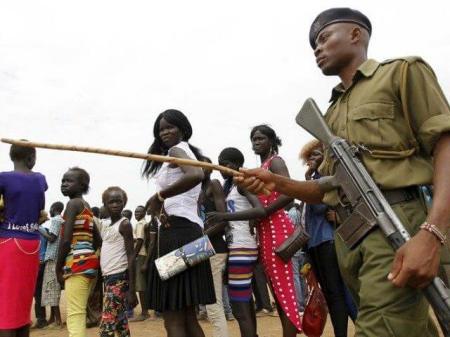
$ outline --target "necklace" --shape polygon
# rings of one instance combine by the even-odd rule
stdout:
[[[17,246],[21,252],[27,255],[33,255],[35,254],[39,251],[41,244],[40,240],[38,246],[36,250],[32,252],[27,252],[22,248],[17,240],[18,239],[14,239],[15,242]]]
[[[0,246],[2,244],[4,244],[10,241],[12,239],[10,238],[9,238],[5,240],[0,242]]]

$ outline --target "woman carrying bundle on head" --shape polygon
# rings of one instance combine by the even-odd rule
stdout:
[[[162,221],[159,231],[158,255],[162,256],[202,236],[203,223],[198,214],[198,200],[201,188],[201,183],[204,176],[201,168],[189,166],[181,166],[153,161],[147,161],[142,174],[147,178],[155,178],[157,191],[147,202],[146,207],[152,215],[159,216]],[[166,280],[162,281],[155,267],[149,268],[148,282],[149,296],[149,308],[162,313],[166,330],[169,337],[205,337],[197,320],[195,306],[216,303],[211,269],[209,261],[205,261]],[[201,159],[200,150],[188,143],[192,133],[192,127],[186,116],[178,110],[166,110],[157,117],[153,129],[154,140],[147,153],[187,159]]]

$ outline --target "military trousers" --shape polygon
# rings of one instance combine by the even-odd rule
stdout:
[[[409,287],[403,288],[396,288],[387,278],[392,266],[394,255],[393,249],[383,235],[380,229],[376,228],[366,236],[358,246],[351,250],[347,248],[342,240],[336,235],[335,242],[339,265],[342,276],[358,306],[358,316],[355,322],[355,337],[435,337],[439,336],[435,325],[431,317],[428,303],[420,290],[413,289]],[[412,236],[415,234],[426,217],[426,207],[420,199],[399,203],[392,206],[396,214]]]

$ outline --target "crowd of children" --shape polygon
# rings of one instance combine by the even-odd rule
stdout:
[[[356,314],[346,293],[335,260],[322,263],[321,255],[332,256],[333,247],[327,215],[293,204],[293,200],[278,193],[256,196],[234,184],[231,176],[223,175],[223,183],[210,179],[210,171],[193,167],[148,161],[143,171],[144,177],[155,178],[158,192],[143,206],[137,206],[134,213],[136,224],[131,226],[132,211],[125,210],[128,194],[118,186],[108,187],[101,196],[102,207],[91,207],[83,197],[89,191],[90,175],[81,167],[71,167],[62,177],[61,194],[69,199],[66,205],[59,201],[52,203],[47,221],[44,193],[47,187],[44,175],[32,171],[36,158],[36,149],[12,145],[10,153],[15,170],[0,173],[0,193],[4,204],[0,226],[0,259],[8,261],[0,271],[0,297],[6,296],[12,300],[0,302],[0,337],[25,337],[29,335],[30,311],[34,295],[36,319],[35,328],[63,329],[63,321],[59,306],[62,288],[65,292],[67,329],[70,337],[85,337],[87,325],[99,325],[100,336],[130,336],[129,321],[141,321],[150,318],[149,309],[154,310],[155,316],[162,316],[168,336],[205,336],[197,319],[198,310],[203,310],[213,326],[214,337],[228,337],[227,320],[236,319],[243,337],[257,337],[257,311],[274,315],[272,303],[263,296],[270,288],[281,324],[283,336],[293,337],[302,331],[302,320],[307,290],[299,275],[304,259],[302,250],[287,264],[274,253],[275,249],[293,233],[295,224],[317,222],[321,224],[309,229],[313,235],[308,250],[327,299],[335,330],[346,335],[347,315],[354,319]],[[154,141],[148,153],[212,162],[188,142],[193,130],[186,116],[178,110],[167,110],[159,115],[154,126]],[[209,236],[216,252],[213,257],[164,281],[160,277],[154,264],[155,259],[200,237],[205,233]],[[260,156],[262,167],[277,174],[289,176],[288,170],[278,151],[281,142],[273,129],[266,125],[258,125],[251,131],[250,138],[254,153]],[[238,149],[229,147],[222,150],[218,159],[220,165],[236,170],[244,165],[244,156]],[[311,169],[307,172],[314,178],[315,152],[322,150],[319,145],[302,157]],[[133,309],[140,302],[141,314],[133,316]],[[97,313],[101,296],[103,300],[101,318]],[[46,320],[45,307],[50,307],[50,318]]]

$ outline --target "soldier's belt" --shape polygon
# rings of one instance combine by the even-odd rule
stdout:
[[[338,226],[335,233],[342,239],[349,249],[352,249],[357,246],[372,229],[376,226],[375,222],[369,220],[369,210],[365,208],[365,204],[360,204],[358,208],[353,209],[348,205],[340,204],[335,207],[338,217]],[[382,190],[383,194],[390,205],[394,205],[402,202],[406,202],[417,199],[420,197],[419,191],[417,186],[413,186],[404,188],[391,190]]]

